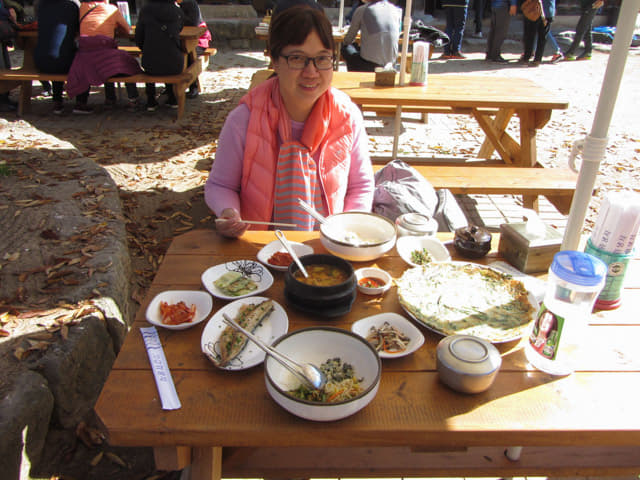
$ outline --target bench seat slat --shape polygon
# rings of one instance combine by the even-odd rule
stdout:
[[[577,175],[569,169],[563,168],[537,168],[533,167],[525,168],[478,166],[458,165],[460,166],[422,165],[413,163],[413,167],[436,188],[445,188],[456,194],[493,194],[544,195],[563,214],[567,213],[576,188]],[[374,165],[374,172],[379,171],[385,165]]]

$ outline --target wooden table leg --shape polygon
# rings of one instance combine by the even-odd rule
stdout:
[[[505,145],[505,141],[508,137],[511,141],[511,137],[506,133],[506,129],[514,113],[514,109],[500,109],[491,123],[486,121],[484,126],[481,119],[477,119],[481,114],[474,115],[487,136],[484,141],[478,153],[478,158],[490,158],[496,148],[494,141],[490,132],[494,132],[498,142]],[[505,163],[512,163],[512,157],[517,157],[519,153],[517,146],[512,146],[508,149],[504,146],[504,152],[499,152]],[[516,150],[515,152],[509,153],[506,152]]]
[[[20,94],[17,115],[22,117],[24,113],[30,112],[31,108],[32,85],[32,81],[21,81]]]
[[[536,118],[535,111],[531,110],[519,110],[518,115],[520,119],[520,141],[521,147],[520,156],[516,166],[527,167],[534,167],[537,162],[536,137]],[[523,196],[523,207],[539,211],[539,198],[535,195]]]
[[[175,447],[154,447],[153,451],[156,469],[166,471],[175,471],[184,469],[191,464],[192,460],[191,448],[184,446],[177,446]]]
[[[513,112],[508,110],[498,120],[490,121],[489,116],[480,112],[476,109],[472,109],[472,114],[487,136],[479,153],[479,158],[489,158],[495,149],[506,164],[514,163],[514,158],[517,153],[517,149],[509,148],[507,140],[512,138],[505,131]]]
[[[220,480],[222,475],[222,447],[197,447],[192,450],[191,480]]]

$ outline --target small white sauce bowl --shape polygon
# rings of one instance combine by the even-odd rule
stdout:
[[[355,271],[357,285],[357,289],[364,294],[369,295],[379,295],[387,291],[391,287],[392,281],[391,275],[382,269],[371,267],[364,267],[366,268],[361,268]],[[368,277],[372,277],[380,281],[383,285],[379,287],[369,287],[360,285],[360,280]]]

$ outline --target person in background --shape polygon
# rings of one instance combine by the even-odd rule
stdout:
[[[470,35],[473,38],[483,38],[482,25],[483,21],[485,6],[485,0],[474,0],[473,4],[474,12],[474,33]]]
[[[541,64],[546,44],[546,39],[551,27],[555,13],[555,0],[541,0],[543,9],[543,15],[535,21],[532,21],[523,16],[524,26],[523,40],[524,46],[524,52],[519,61],[521,63],[536,67]],[[533,62],[529,64],[535,46],[535,53]]]
[[[551,30],[549,30],[547,37],[551,44],[554,49],[554,53],[550,61],[551,64],[556,64],[564,59],[564,55]]]
[[[287,9],[297,5],[306,5],[318,10],[324,12],[322,5],[315,0],[277,0],[275,7],[272,14],[272,19],[280,13]]]
[[[216,226],[219,233],[229,237],[238,237],[250,226],[242,220],[251,220],[295,223],[300,230],[316,229],[315,220],[298,207],[297,198],[313,205],[323,216],[351,210],[371,211],[374,191],[374,175],[368,152],[368,141],[361,112],[345,93],[330,87],[333,76],[334,46],[331,23],[322,11],[305,6],[295,6],[274,17],[271,22],[269,36],[269,52],[276,75],[250,90],[228,116],[220,134],[215,160],[205,187],[205,201],[217,217]]]
[[[79,0],[40,0],[38,4],[37,16],[38,20],[38,38],[34,53],[34,62],[38,70],[46,73],[65,74],[69,71],[77,50],[76,40],[79,30]],[[55,80],[52,84],[53,106],[53,113],[58,115],[64,113],[63,94],[64,82]]]
[[[152,75],[177,75],[183,71],[185,60],[180,38],[180,33],[184,25],[184,13],[173,0],[147,0],[139,13],[135,34],[135,42],[142,51],[142,66],[146,73]],[[159,105],[156,99],[156,87],[154,83],[147,83],[145,88],[147,97],[146,111],[155,111]],[[174,90],[171,85],[167,85],[167,92],[168,98],[165,104],[172,107],[177,107],[177,102]]]
[[[198,5],[195,0],[177,0],[180,7],[184,15],[184,26],[197,26],[206,28],[204,34],[200,37],[196,49],[197,56],[202,56],[207,48],[209,48],[212,40],[211,32],[208,27],[202,16]],[[198,81],[196,80],[190,86],[186,96],[188,98],[193,98],[197,97],[199,93],[198,86]]]
[[[354,71],[373,72],[376,67],[383,67],[388,64],[393,64],[397,63],[402,10],[387,0],[364,0],[364,5],[357,8],[353,15],[350,26],[344,39],[344,45],[341,53],[347,65],[347,71]],[[359,31],[361,33],[360,48],[354,42]]]
[[[568,50],[564,53],[565,59],[569,61],[574,60],[590,60],[592,55],[593,46],[592,39],[592,29],[593,19],[598,9],[604,5],[603,0],[580,0],[581,15],[576,26],[576,30],[574,38]],[[584,51],[580,55],[576,57],[576,53],[580,44],[584,39]]]
[[[446,17],[446,33],[451,41],[444,47],[444,54],[438,59],[462,59],[467,58],[461,53],[461,49],[466,20],[469,0],[442,0],[442,5],[445,11]]]
[[[511,18],[517,14],[517,0],[491,0],[491,26],[487,41],[486,61],[501,63],[508,63],[508,60],[502,57],[501,50],[510,26]]]
[[[0,19],[15,24],[17,23],[16,18],[17,18],[16,11],[12,8],[7,7],[2,0],[0,0]],[[17,110],[17,103],[13,101],[9,98],[9,91],[4,93],[0,94],[0,112],[12,112]],[[0,61],[0,67],[3,69],[10,69],[11,65],[7,45],[3,41],[0,45],[1,50]]]
[[[92,113],[92,108],[87,104],[91,85],[100,85],[104,83],[105,95],[105,108],[112,108],[116,103],[115,84],[105,82],[108,78],[120,75],[134,75],[142,72],[137,60],[127,53],[119,50],[115,37],[116,30],[129,34],[130,26],[115,5],[111,5],[104,0],[94,1],[83,1],[80,6],[79,17],[80,28],[79,47],[67,77],[67,92],[69,96],[78,98],[73,113],[83,114]],[[128,109],[133,110],[137,109],[138,92],[135,84],[127,82],[126,87],[129,100]]]

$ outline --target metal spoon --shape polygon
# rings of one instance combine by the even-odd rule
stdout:
[[[306,202],[299,198],[298,197],[298,202],[301,207],[319,222],[322,224],[326,223],[327,219],[318,212],[310,205],[306,203]]]
[[[281,230],[275,230],[275,234],[276,236],[287,251],[291,256],[299,268],[303,275],[307,278],[309,276],[307,271],[292,247],[284,235]]]
[[[350,232],[334,224],[327,224],[327,218],[323,216],[310,205],[301,199],[298,198],[299,206],[322,224],[326,224],[326,230],[327,234],[337,240],[344,241],[351,244],[356,247],[360,246],[364,243],[357,238],[353,232]]]
[[[299,363],[295,361],[266,344],[242,327],[233,320],[225,313],[222,314],[224,322],[242,333],[266,353],[280,363],[305,384],[315,389],[320,389],[326,384],[326,378],[323,372],[318,368],[312,364],[308,363]]]

